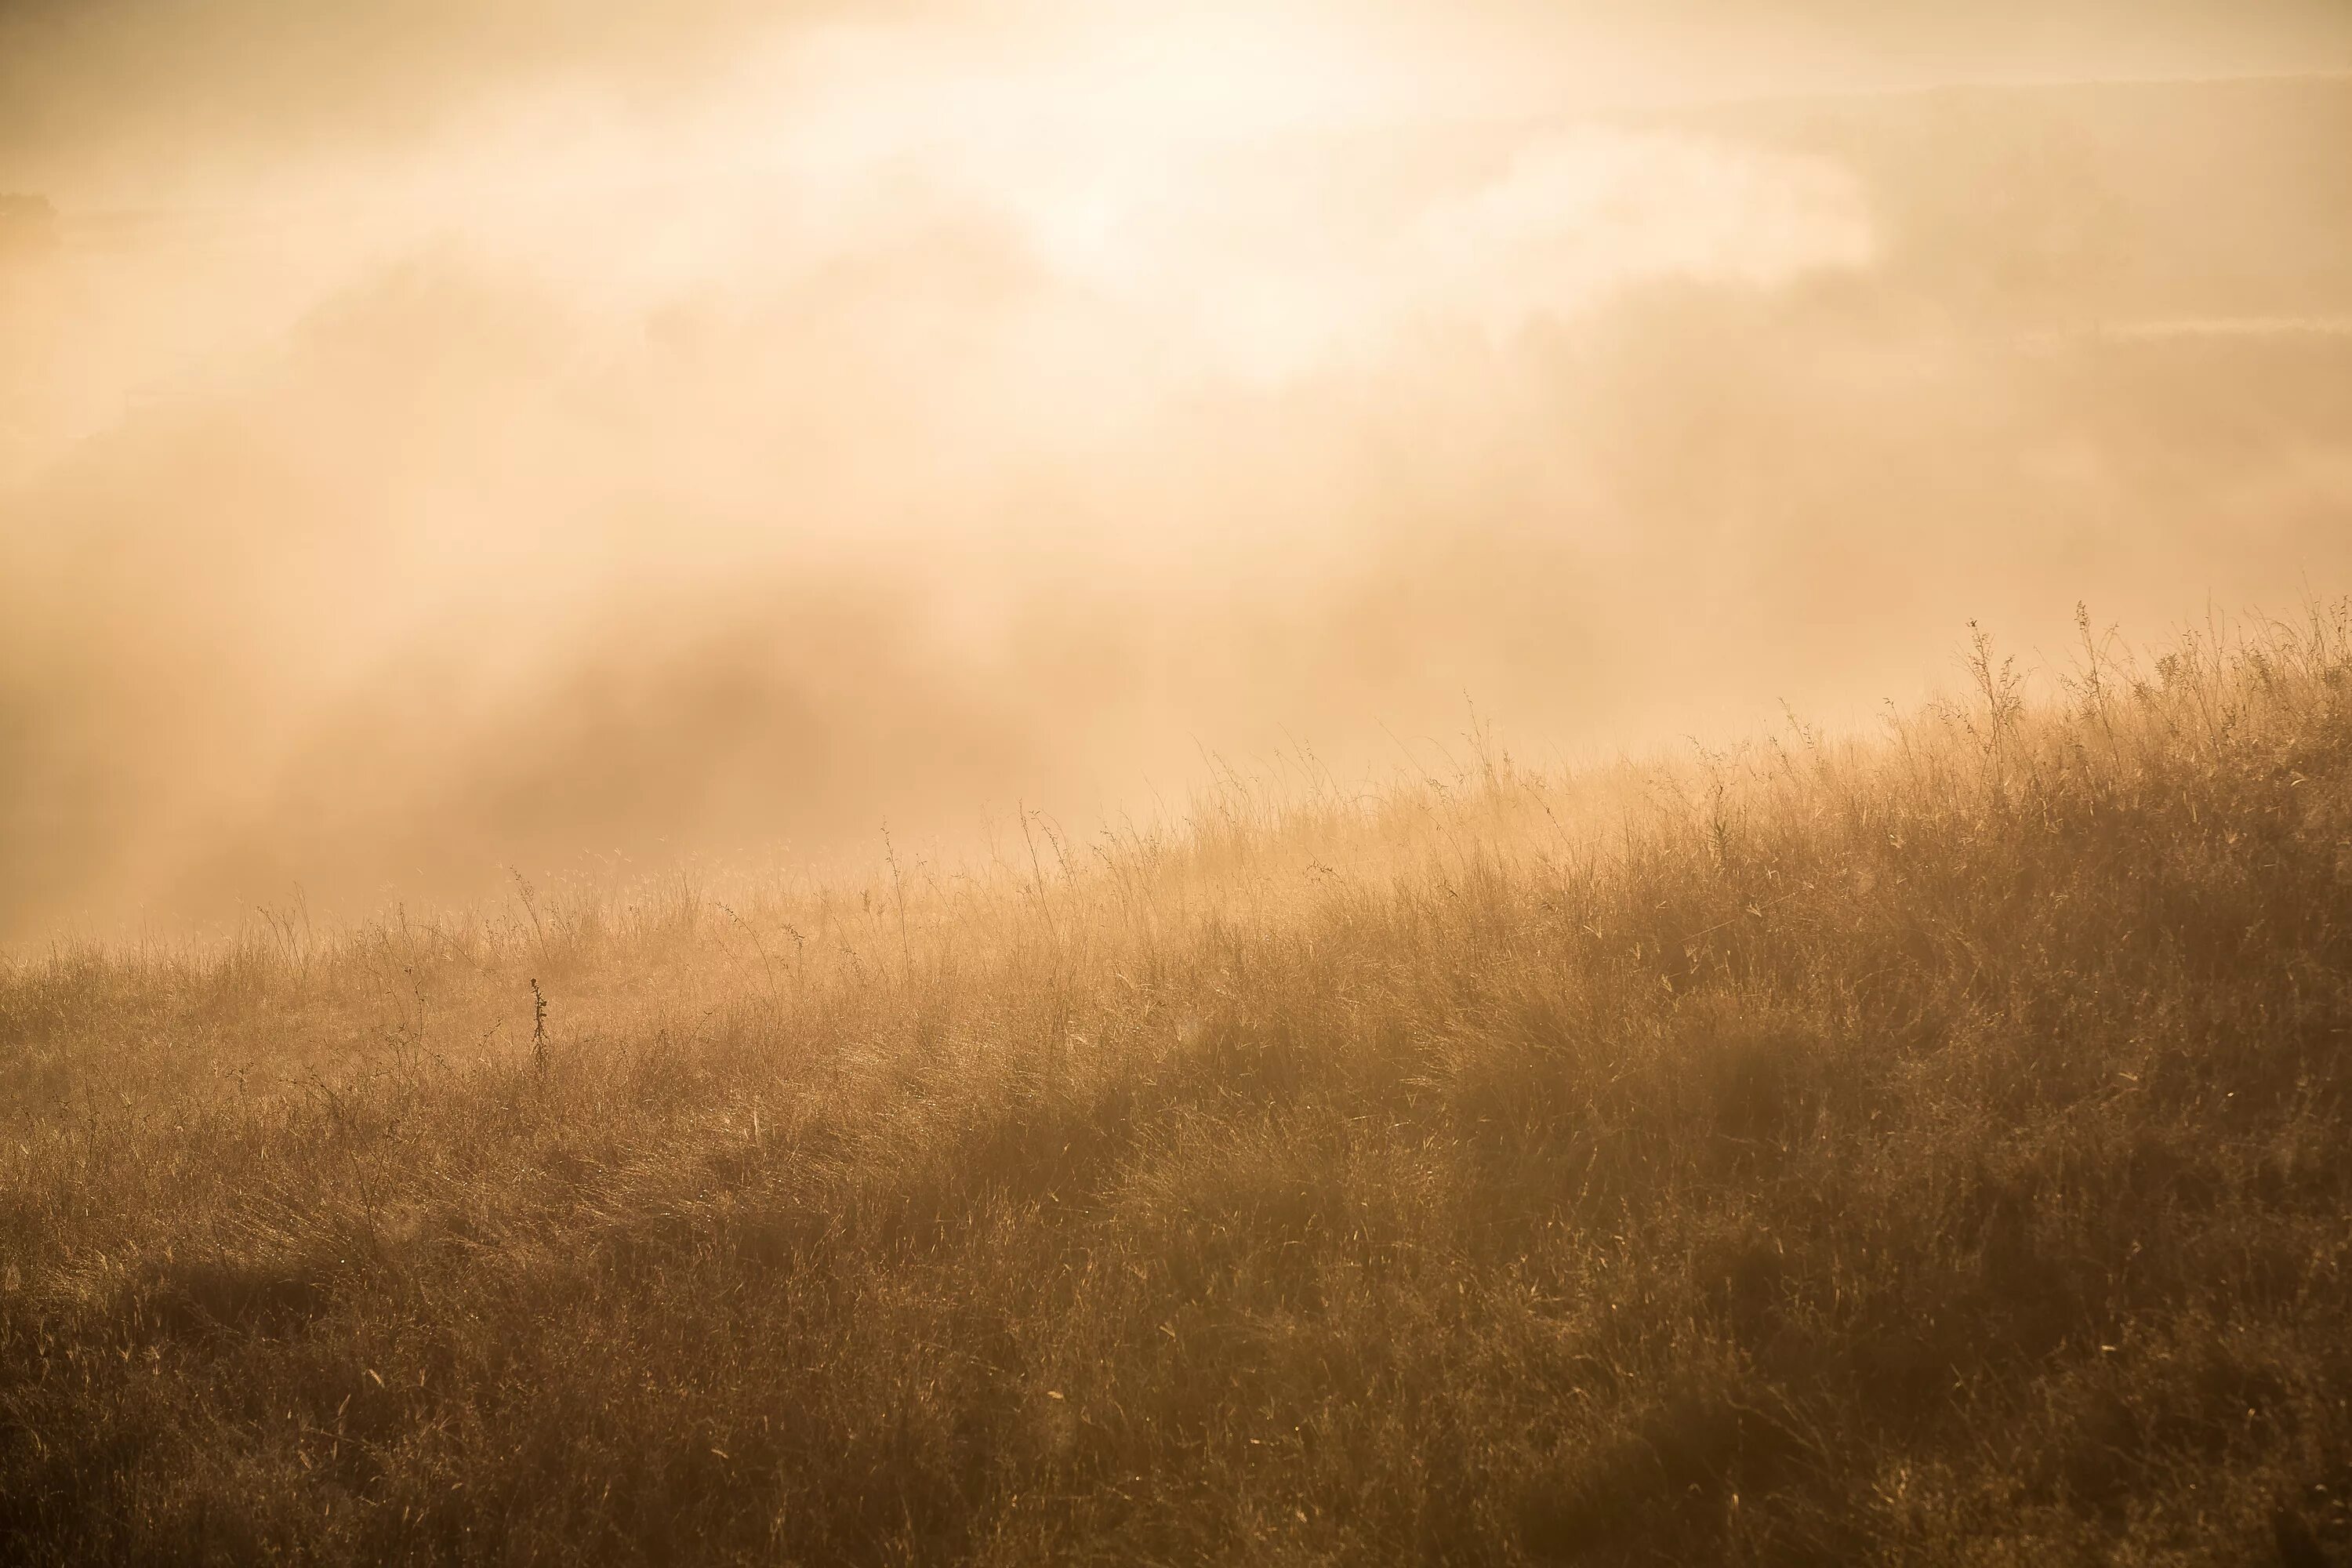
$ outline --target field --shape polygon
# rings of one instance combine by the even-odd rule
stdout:
[[[889,847],[868,884],[516,889],[506,909],[322,931],[280,909],[236,940],[178,947],[57,947],[0,966],[0,1555],[16,1562],[2281,1563],[2352,1562],[2352,610],[2243,636],[2196,636],[2137,659],[2090,633],[2064,676],[2030,684],[1979,641],[1964,695],[1853,739],[1787,729],[1686,763],[1551,773],[1474,736],[1454,774],[1357,795],[1302,763],[1287,784],[1233,777],[1177,824],[1079,839],[1024,815],[992,862],[961,870]]]

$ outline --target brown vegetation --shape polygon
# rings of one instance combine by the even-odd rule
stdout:
[[[1902,720],[1881,743],[1832,743],[1802,731],[1680,770],[1535,776],[1496,754],[1372,800],[1233,784],[1182,830],[1074,841],[1024,818],[994,870],[959,875],[891,856],[873,887],[611,898],[518,888],[510,918],[391,919],[329,937],[289,912],[226,949],[53,952],[0,971],[0,1552],[14,1560],[1948,1562],[2342,1561],[2352,1538],[2352,1321],[2343,1308],[2352,1228],[2352,626],[2341,613],[2226,647],[2199,637],[2137,670],[2089,646],[2063,698],[2035,702],[1980,645],[1972,700]]]

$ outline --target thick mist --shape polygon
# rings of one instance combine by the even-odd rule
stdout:
[[[2076,602],[2138,634],[2352,587],[2352,79],[2087,79],[2352,64],[2352,35],[2336,7],[2159,7],[2107,58],[2112,7],[1960,26],[1926,8],[1679,7],[1058,12],[695,5],[664,26],[613,7],[570,29],[518,5],[406,7],[372,34],[251,5],[157,7],[110,34],[62,5],[10,14],[0,205],[0,937],[73,924],[220,920],[301,887],[317,909],[479,896],[506,876],[821,855],[895,834],[960,845],[1018,805],[1087,823],[1175,809],[1213,761],[1312,754],[1339,777],[1433,768],[1475,721],[1525,752],[1609,752],[1801,715],[1844,725],[1943,675],[1969,619],[2060,662]]]

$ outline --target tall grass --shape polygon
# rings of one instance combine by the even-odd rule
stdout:
[[[2352,617],[2340,608],[2245,637],[2189,636],[2143,668],[2091,634],[2060,689],[2037,697],[1980,642],[1967,698],[1894,719],[1878,740],[1788,731],[1679,767],[1539,773],[1482,744],[1454,774],[1355,797],[1312,772],[1279,789],[1233,777],[1179,829],[1126,828],[1081,842],[1024,813],[994,865],[954,873],[889,856],[872,885],[519,894],[513,910],[322,932],[284,910],[236,942],[180,950],[59,949],[0,969],[0,1552],[18,1561],[1584,1562],[2352,1561]]]

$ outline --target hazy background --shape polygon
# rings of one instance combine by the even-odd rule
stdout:
[[[15,0],[0,5],[0,933],[223,919],[302,885],[315,909],[478,896],[504,876],[835,850],[894,834],[953,846],[1020,801],[1087,823],[1178,804],[1205,764],[1308,746],[1343,777],[1428,760],[1479,715],[1523,752],[1607,752],[1801,714],[1844,725],[1944,676],[1968,618],[2059,659],[2075,601],[2132,631],[2352,589],[2352,6],[2326,2],[1908,5],[1814,0],[1207,6],[696,4],[635,7],[520,0],[299,6],[266,0]]]

